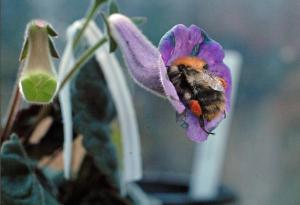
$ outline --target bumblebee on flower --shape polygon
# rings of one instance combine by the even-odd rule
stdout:
[[[209,134],[212,134],[213,129],[217,126],[230,110],[231,78],[230,70],[223,62],[224,52],[220,44],[213,40],[201,29],[194,25],[187,27],[180,24],[175,26],[163,36],[159,44],[158,49],[154,47],[130,20],[126,17],[120,14],[115,14],[110,16],[108,20],[113,37],[118,44],[124,56],[125,61],[130,72],[135,81],[147,89],[157,94],[168,98],[170,102],[178,114],[184,116],[187,136],[194,141],[201,141],[206,140]]]

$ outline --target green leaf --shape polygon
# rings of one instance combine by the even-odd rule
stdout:
[[[19,59],[19,61],[21,61],[27,57],[28,53],[29,45],[27,36],[22,47],[21,53]]]
[[[59,58],[59,55],[55,47],[53,42],[50,38],[49,36],[48,39],[50,52],[52,56],[52,57]]]
[[[35,104],[47,104],[51,102],[56,93],[57,87],[58,84],[56,80],[53,76],[46,73],[40,72],[35,72],[37,73],[33,73],[23,76],[20,81],[21,90],[24,97],[27,102]]]
[[[117,44],[115,40],[113,39],[110,28],[107,18],[107,16],[103,13],[101,13],[103,19],[106,27],[106,31],[109,38],[109,50],[111,53],[115,51],[117,48]]]
[[[111,183],[117,186],[118,182],[118,163],[115,149],[111,139],[111,134],[110,123],[116,114],[112,99],[100,68],[94,57],[79,72],[72,82],[71,89],[72,109],[74,114],[73,119],[73,124],[76,131],[84,136],[83,140],[83,144],[88,153],[92,156],[98,169],[108,177]]]
[[[119,8],[117,2],[113,0],[111,0],[109,6],[109,15],[116,13],[119,13]]]
[[[137,25],[137,26],[145,24],[147,22],[147,18],[145,17],[132,17],[129,19],[133,20],[131,21]]]
[[[42,185],[33,171],[35,168],[33,164],[27,156],[23,147],[16,135],[12,135],[10,140],[7,141],[2,145],[0,157],[1,159],[1,204],[10,205],[31,205],[35,204],[44,205],[59,205],[59,203]]]

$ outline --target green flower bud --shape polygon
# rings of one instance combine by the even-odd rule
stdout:
[[[58,58],[58,55],[56,51],[53,43],[50,37],[57,35],[53,28],[46,22],[41,20],[34,20],[27,25],[26,34],[24,44],[21,53],[20,57],[20,61],[24,61],[23,68],[20,79],[19,84],[20,90],[25,100],[30,103],[37,104],[46,104],[51,103],[56,93],[58,88],[58,84],[56,72],[52,61],[52,57]]]

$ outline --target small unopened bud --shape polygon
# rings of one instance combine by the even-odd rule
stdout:
[[[19,83],[20,90],[25,100],[30,103],[37,104],[46,104],[51,103],[57,91],[58,85],[57,77],[55,69],[52,61],[52,57],[58,58],[58,55],[56,51],[53,43],[50,37],[56,36],[57,35],[53,28],[46,22],[41,20],[34,20],[27,25],[25,40],[20,57],[20,61],[24,61],[23,69],[21,75]]]

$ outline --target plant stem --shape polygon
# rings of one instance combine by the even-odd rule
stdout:
[[[93,55],[96,50],[106,42],[107,42],[107,37],[102,37],[95,45],[87,50],[82,54],[74,65],[66,75],[62,81],[59,88],[58,92],[61,90],[68,81],[69,80],[71,79],[76,72],[80,69],[82,65],[88,61]]]
[[[1,137],[1,144],[6,138],[7,140],[8,136],[10,133],[13,126],[13,124],[15,120],[18,110],[21,100],[19,89],[17,84],[14,89],[13,96],[11,99],[10,105],[9,107],[9,111],[7,115],[7,119]]]
[[[94,2],[90,9],[88,11],[85,18],[85,21],[82,27],[79,31],[75,36],[73,42],[73,46],[72,44],[73,49],[77,46],[80,40],[80,39],[82,36],[90,21],[91,20],[98,9],[102,2],[100,4],[98,1],[94,0]]]
[[[16,82],[14,86],[13,94],[11,97],[9,106],[6,119],[6,123],[5,121],[3,132],[1,134],[1,140],[0,138],[1,143],[8,138],[9,134],[10,134],[16,117],[18,112],[21,100],[21,95],[19,89],[18,82],[17,84],[20,75],[23,69],[22,70],[23,65],[21,64],[19,69]]]

